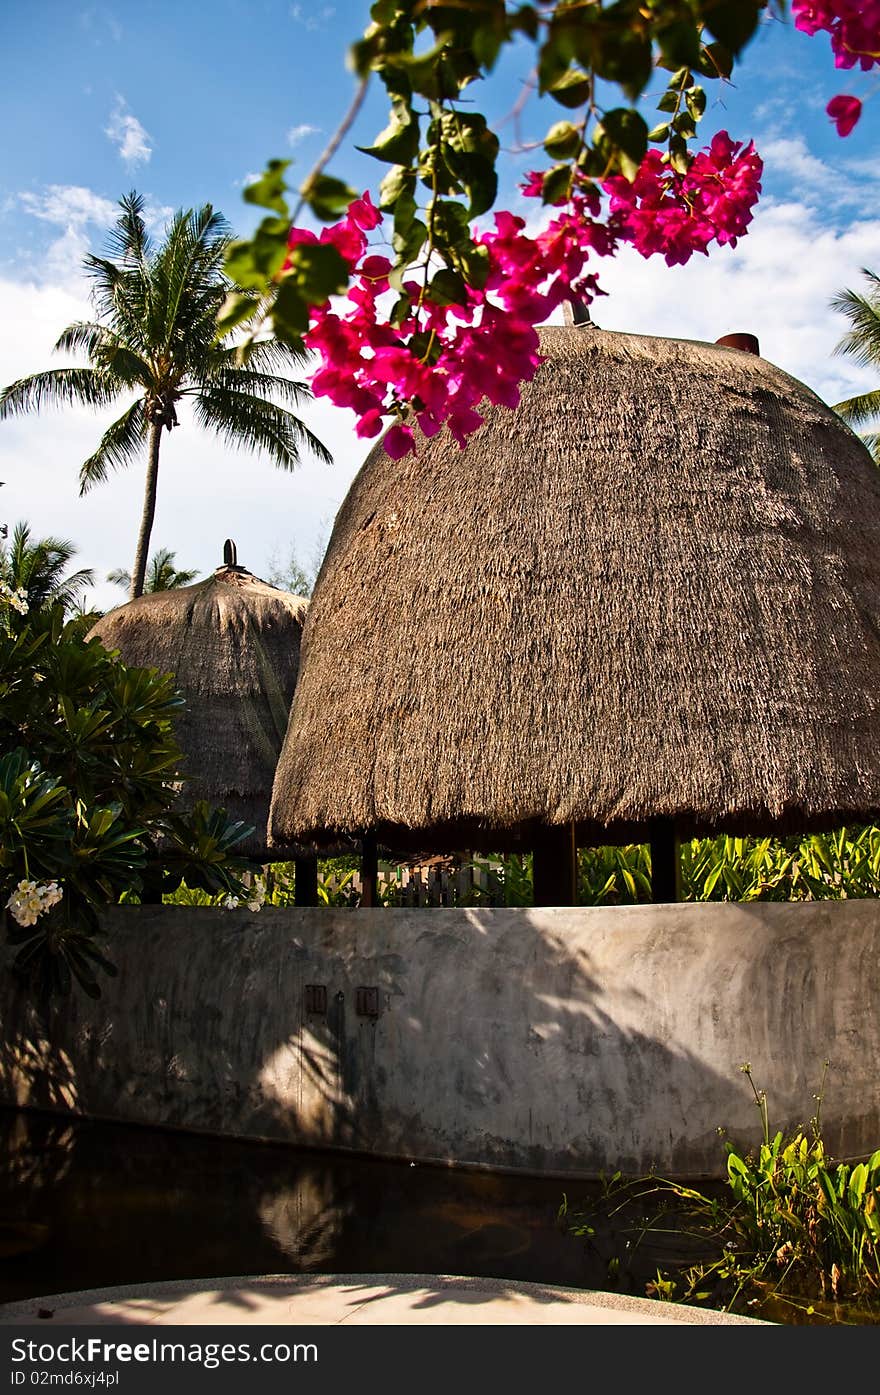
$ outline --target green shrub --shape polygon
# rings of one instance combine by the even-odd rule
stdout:
[[[680,1253],[698,1249],[698,1259],[658,1268],[644,1288],[649,1297],[735,1311],[787,1304],[812,1313],[816,1304],[880,1302],[880,1148],[861,1162],[830,1160],[821,1135],[819,1108],[807,1127],[771,1134],[765,1091],[756,1090],[749,1064],[743,1066],[762,1119],[762,1140],[755,1151],[741,1152],[726,1138],[726,1185],[715,1195],[655,1175],[626,1180],[618,1172],[605,1184],[602,1200],[581,1211],[564,1204],[560,1211],[568,1232],[590,1244],[615,1221],[616,1250],[608,1264],[630,1263],[648,1238],[674,1239]]]
[[[5,906],[8,940],[16,948],[13,969],[42,996],[68,992],[74,979],[91,997],[100,994],[96,971],[115,972],[101,945],[100,908],[180,885],[184,879],[210,893],[238,894],[246,863],[234,857],[233,847],[252,830],[201,804],[186,818],[173,812],[181,782],[181,755],[172,724],[183,703],[170,675],[124,666],[96,640],[86,643],[78,620],[65,621],[61,604],[29,610],[13,592],[0,607],[0,787],[0,902]]]

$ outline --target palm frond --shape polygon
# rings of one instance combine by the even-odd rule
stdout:
[[[845,289],[834,296],[830,303],[832,308],[846,317],[850,322],[850,329],[846,331],[835,346],[834,354],[850,356],[863,366],[880,366],[880,276],[863,267],[862,273],[870,284],[867,296],[850,289]]]
[[[876,464],[880,467],[880,431],[874,432],[863,433],[861,438]]]
[[[302,450],[309,450],[321,463],[332,464],[332,455],[324,444],[293,413],[269,400],[210,383],[205,390],[194,398],[194,413],[200,424],[213,430],[232,447],[264,451],[281,469],[292,470],[299,464]]]
[[[113,403],[121,391],[120,386],[104,373],[94,368],[61,368],[31,375],[15,382],[0,391],[0,419],[49,406],[84,405],[94,408],[101,408]]]
[[[292,368],[301,369],[315,356],[303,344],[289,345],[274,339],[252,341],[241,345],[224,343],[214,351],[219,365],[235,366],[239,364],[259,372],[277,372]]]
[[[880,389],[875,389],[833,405],[833,409],[850,425],[854,427],[863,425],[880,415]]]
[[[306,383],[280,376],[245,368],[223,365],[208,381],[222,389],[237,392],[250,393],[271,399],[277,398],[294,406],[299,407],[314,400],[311,390]],[[208,390],[207,383],[202,390]]]
[[[30,526],[25,522],[20,522],[15,526],[9,547],[0,549],[0,575],[10,588],[24,590],[27,594],[29,607],[36,608],[48,603],[61,602],[66,610],[77,602],[82,592],[93,584],[93,570],[81,569],[69,576],[64,575],[65,569],[78,550],[71,540],[51,536],[32,541]]]
[[[131,574],[128,570],[121,568],[116,568],[107,573],[106,580],[113,584],[117,584],[123,588],[128,593],[131,587]]]
[[[106,240],[108,253],[124,268],[144,268],[151,255],[153,248],[143,215],[145,204],[144,197],[133,190],[119,200],[120,213]]]
[[[156,305],[164,326],[166,351],[172,353],[176,346],[174,341],[195,330],[199,323],[217,312],[225,289],[222,267],[223,257],[231,235],[229,224],[209,203],[197,210],[180,210],[169,227],[165,241],[152,266],[152,278],[157,290]]]
[[[54,346],[54,352],[83,353],[93,361],[96,354],[113,333],[104,325],[94,322],[75,322],[63,330]]]
[[[84,495],[94,484],[104,481],[111,470],[124,469],[133,463],[147,440],[149,428],[144,412],[143,401],[139,399],[106,430],[94,454],[85,461],[80,469],[80,495]]]

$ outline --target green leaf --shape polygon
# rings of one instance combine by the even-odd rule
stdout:
[[[581,133],[574,125],[566,121],[562,121],[554,124],[547,133],[543,143],[545,151],[551,158],[560,160],[571,159],[578,153],[581,143]]]
[[[386,210],[393,209],[402,197],[407,196],[412,201],[413,217],[415,212],[414,196],[416,181],[415,173],[403,166],[396,166],[384,176],[379,186],[378,195],[378,205],[380,209]]]
[[[420,134],[420,125],[418,120],[407,108],[400,106],[396,110],[389,125],[378,136],[372,146],[361,146],[355,147],[361,152],[381,161],[397,165],[409,166],[414,162],[419,152]]]
[[[591,88],[591,82],[589,76],[577,67],[570,68],[547,89],[548,94],[559,104],[569,109],[576,109],[582,107],[589,99]]]
[[[304,300],[310,304],[324,303],[331,295],[343,293],[349,284],[350,275],[348,265],[335,246],[322,243],[297,243],[290,250],[290,272],[285,275],[285,285],[292,275]]]
[[[621,171],[627,179],[633,180],[647,151],[648,141],[648,131],[646,123],[639,113],[627,108],[617,108],[606,112],[594,135],[594,139],[599,147],[604,150],[607,143],[617,155]]]
[[[723,43],[713,42],[703,47],[697,68],[703,77],[715,79],[722,78],[730,78],[733,70],[734,62],[732,53]]]
[[[685,67],[689,69],[697,65],[701,51],[700,32],[692,20],[678,19],[657,32],[657,39],[664,65],[677,68]]]
[[[274,333],[280,341],[292,346],[300,345],[302,336],[309,327],[309,308],[294,276],[285,276],[279,284],[271,310]]]
[[[413,219],[407,226],[404,233],[395,229],[392,239],[392,246],[398,261],[402,265],[409,265],[416,257],[426,242],[427,236],[427,228],[424,222],[418,219]]]
[[[291,164],[290,160],[273,159],[268,162],[266,168],[255,182],[245,187],[243,197],[246,202],[272,210],[282,218],[289,218],[288,206],[284,198],[287,187],[284,178],[285,171]]]
[[[686,142],[680,135],[673,135],[670,141],[670,163],[675,173],[686,174],[689,170],[691,161]]]
[[[227,275],[239,288],[263,291],[282,268],[288,253],[289,226],[285,221],[274,219],[264,219],[251,240],[241,240],[231,243],[227,251],[224,264]]]
[[[649,132],[648,137],[649,142],[663,143],[667,140],[671,128],[668,122],[655,127]]]
[[[572,173],[570,165],[564,164],[558,164],[545,173],[542,183],[542,202],[549,205],[553,205],[567,198],[570,194]]]
[[[259,299],[251,293],[236,291],[228,294],[220,308],[217,319],[216,334],[218,339],[222,339],[236,327],[253,317],[259,305]]]
[[[430,282],[430,295],[431,299],[441,305],[457,304],[462,305],[467,304],[467,293],[465,284],[461,274],[448,268],[443,268],[437,272]]]
[[[686,106],[688,111],[695,121],[699,121],[705,112],[707,101],[705,92],[702,87],[695,86],[685,93]]]
[[[356,191],[339,179],[325,175],[320,175],[308,183],[303,192],[303,197],[315,216],[323,222],[334,222],[345,213],[349,205],[357,196]]]
[[[706,28],[736,57],[747,44],[756,32],[760,14],[765,7],[765,0],[707,0],[703,10],[703,17]]]
[[[661,97],[657,104],[658,111],[672,113],[677,111],[679,104],[679,96],[678,92],[668,89]]]

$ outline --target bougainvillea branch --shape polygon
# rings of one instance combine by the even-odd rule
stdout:
[[[786,0],[620,0],[608,8],[593,0],[521,4],[495,0],[375,0],[368,29],[350,53],[360,84],[355,113],[372,74],[386,87],[390,106],[388,125],[364,151],[385,168],[374,202],[326,173],[325,166],[354,119],[351,112],[297,195],[324,229],[319,234],[300,227],[286,205],[286,161],[273,161],[244,197],[269,211],[252,238],[233,245],[226,268],[240,288],[225,306],[221,329],[252,322],[256,302],[268,304],[276,336],[307,345],[319,360],[310,382],[314,392],[355,413],[361,438],[384,434],[385,449],[397,458],[415,448],[414,427],[428,437],[445,428],[462,447],[481,423],[481,401],[516,407],[521,386],[540,363],[536,327],[567,300],[588,303],[600,293],[596,263],[624,244],[677,266],[714,245],[733,245],[747,231],[760,190],[762,163],[753,145],[717,131],[708,145],[697,149],[698,128],[707,108],[706,84],[727,82],[765,14],[786,18]],[[547,207],[547,227],[530,236],[523,219],[496,209],[500,144],[485,117],[463,98],[466,87],[490,77],[505,46],[524,41],[534,45],[537,92],[562,110],[541,143],[551,164],[529,175],[522,191]],[[794,26],[809,34],[828,32],[836,66],[866,71],[880,61],[880,0],[791,0]],[[851,133],[861,114],[861,99],[841,93],[827,105],[840,136]],[[638,109],[648,84],[659,73],[666,77],[653,130]],[[598,101],[598,91],[616,93],[617,105]]]

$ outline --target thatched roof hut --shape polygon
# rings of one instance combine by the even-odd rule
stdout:
[[[237,846],[235,852],[261,862],[294,856],[294,844],[283,842],[268,854],[267,821],[272,782],[299,670],[300,640],[309,600],[270,585],[236,563],[234,544],[226,543],[226,561],[206,579],[186,587],[147,594],[107,612],[89,632],[129,664],[173,673],[188,704],[176,722],[177,737],[186,758],[180,808],[189,808],[201,798],[226,809],[230,817],[255,825],[255,834]]]
[[[306,621],[299,681],[274,784],[269,838],[281,840],[363,829],[394,850],[509,849],[533,847],[544,830],[570,826],[579,845],[648,840],[660,819],[681,838],[721,830],[777,833],[823,829],[880,813],[880,475],[859,439],[808,387],[757,355],[731,346],[609,332],[585,325],[542,329],[543,363],[516,411],[493,409],[464,452],[443,435],[419,442],[417,454],[394,463],[378,443],[362,466],[338,515]]]

